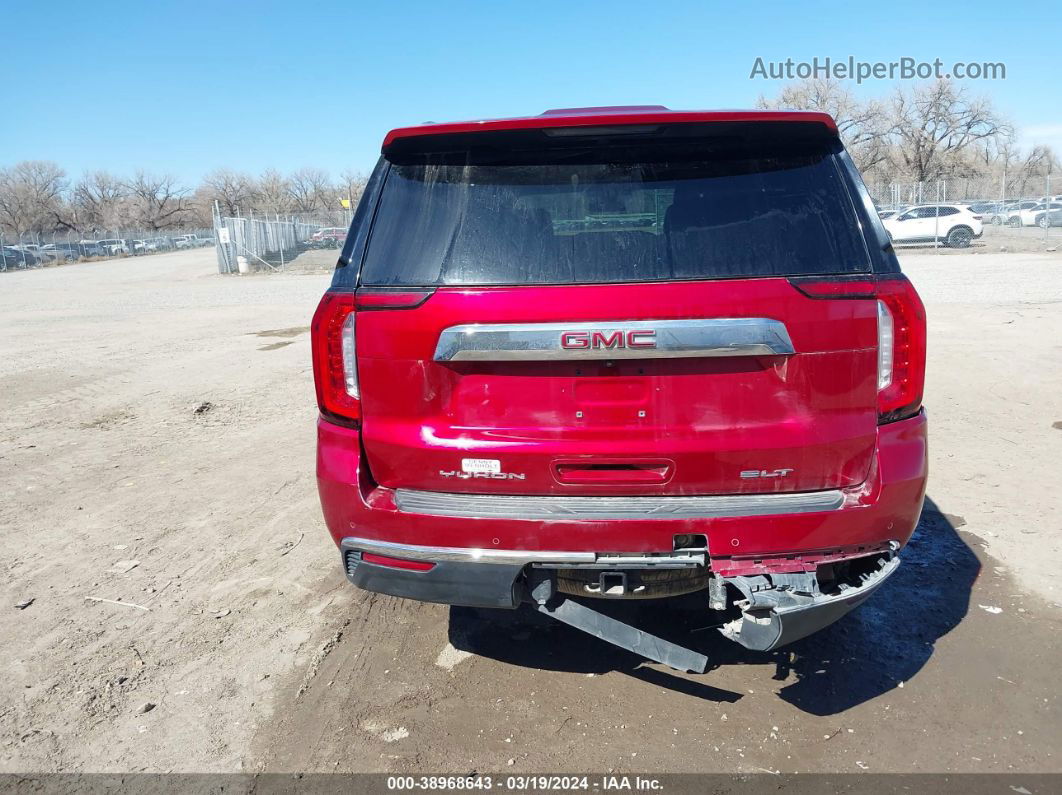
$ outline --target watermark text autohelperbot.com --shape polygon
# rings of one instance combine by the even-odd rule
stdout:
[[[1006,65],[1002,62],[955,62],[947,65],[939,57],[929,62],[910,57],[902,57],[893,61],[861,61],[852,56],[842,59],[815,57],[809,61],[797,61],[791,58],[775,61],[757,57],[750,72],[749,79],[782,80],[829,79],[844,80],[854,80],[857,84],[869,80],[902,80],[963,79],[1006,80]]]

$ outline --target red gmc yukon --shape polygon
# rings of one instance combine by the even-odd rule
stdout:
[[[865,188],[828,115],[811,112],[673,111],[657,106],[557,110],[526,118],[417,126],[390,131],[312,325],[314,368],[319,408],[317,474],[325,519],[351,583],[371,591],[449,604],[512,608],[523,604],[673,667],[703,671],[706,658],[601,612],[601,600],[702,598],[726,636],[752,649],[769,650],[828,625],[865,600],[893,573],[920,514],[927,476],[926,419],[922,406],[926,344],[924,308],[900,267]]]

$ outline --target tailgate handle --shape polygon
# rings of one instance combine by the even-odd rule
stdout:
[[[668,460],[609,461],[555,461],[552,468],[555,479],[561,484],[576,485],[665,484],[671,479],[674,469],[674,463]]]

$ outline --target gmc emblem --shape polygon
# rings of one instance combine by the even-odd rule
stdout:
[[[563,349],[643,349],[656,348],[657,344],[655,339],[656,331],[649,329],[625,331],[620,330],[610,331],[575,331],[563,332],[560,337],[560,344]]]

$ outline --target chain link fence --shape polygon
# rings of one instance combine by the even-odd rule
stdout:
[[[1003,247],[1016,243],[1027,250],[1053,249],[1062,237],[1062,186],[1050,173],[1040,178],[1023,180],[1019,183],[1024,191],[1018,192],[1008,188],[1006,176],[993,180],[978,178],[952,177],[929,181],[909,182],[869,182],[868,188],[880,214],[895,221],[918,220],[918,207],[933,208],[957,205],[963,206],[979,217],[985,226],[1005,227],[1014,231],[999,239]],[[944,237],[935,232],[931,243],[944,243]],[[1043,190],[1029,190],[1036,183]]]
[[[944,177],[935,180],[919,181],[868,181],[867,186],[876,203],[880,206],[891,204],[922,204],[939,200],[954,203],[967,203],[993,201],[1012,202],[1023,200],[1041,200],[1062,191],[1059,179],[1050,174],[1036,179],[1022,179],[1019,183],[1004,176],[997,179],[957,177]]]
[[[20,235],[0,232],[0,272],[76,262],[145,255],[213,245],[213,230],[208,227],[189,227],[163,230],[155,230],[139,228],[99,229],[88,235],[74,231],[46,233],[28,233]]]
[[[214,213],[214,233],[219,273],[226,274],[283,269],[304,252],[316,249],[339,249],[345,240],[351,220],[351,210],[327,211],[309,214],[261,216],[249,215],[224,216],[215,202]]]

